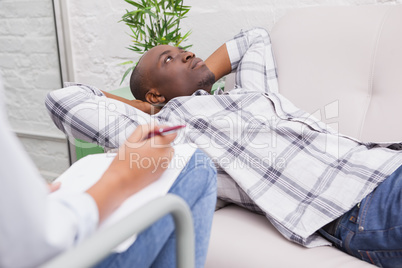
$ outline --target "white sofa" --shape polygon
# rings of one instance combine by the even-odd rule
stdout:
[[[333,127],[338,127],[340,132],[366,141],[402,141],[402,5],[383,5],[379,6],[335,7],[321,7],[300,9],[290,12],[277,23],[271,32],[271,38],[278,71],[280,92],[301,108],[313,114]],[[210,246],[205,267],[245,267],[249,268],[258,267],[370,267],[371,265],[348,255],[333,247],[323,247],[308,249],[285,240],[263,216],[257,215],[234,205],[230,205],[216,211],[214,218]]]

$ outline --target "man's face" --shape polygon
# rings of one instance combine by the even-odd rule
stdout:
[[[215,79],[214,75],[200,58],[196,58],[194,54],[177,47],[165,45],[161,45],[151,49],[145,54],[141,60],[141,64],[145,74],[150,82],[150,86],[157,89],[165,98],[168,101],[173,98],[179,96],[189,96],[199,89],[203,89],[210,92]]]

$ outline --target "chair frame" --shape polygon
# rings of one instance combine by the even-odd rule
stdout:
[[[142,231],[167,214],[172,214],[176,229],[176,235],[177,245],[176,249],[177,263],[177,267],[184,268],[190,268],[194,267],[195,253],[195,246],[193,222],[190,209],[186,203],[179,197],[172,194],[167,194],[166,196],[160,197],[150,202],[131,214],[121,221],[107,229],[98,232],[77,246],[65,252],[46,263],[42,267],[46,268],[67,267],[91,267],[98,263],[110,254],[112,250],[122,242],[133,235]]]

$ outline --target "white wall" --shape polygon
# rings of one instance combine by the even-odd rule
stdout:
[[[69,165],[66,141],[63,134],[56,128],[47,113],[44,103],[44,99],[48,91],[61,87],[58,58],[53,16],[52,0],[0,0],[0,74],[3,78],[9,120],[13,131],[17,133],[26,149],[44,177],[51,179],[63,172]]]
[[[129,28],[122,23],[117,23],[125,12],[125,8],[132,8],[122,0],[88,0],[84,1],[72,0],[69,2],[71,30],[73,39],[72,43],[74,52],[75,76],[77,81],[94,85],[106,90],[117,88],[125,68],[116,64],[132,59],[137,60],[138,55],[125,48],[131,43],[128,34]],[[192,6],[187,18],[182,21],[183,33],[191,28],[193,32],[188,42],[193,45],[192,51],[204,59],[219,46],[234,35],[242,28],[247,28],[253,26],[263,26],[269,29],[290,9],[312,6],[327,5],[355,5],[378,4],[389,4],[402,3],[402,0],[202,0],[184,0],[185,5]],[[129,85],[127,80],[123,86]]]

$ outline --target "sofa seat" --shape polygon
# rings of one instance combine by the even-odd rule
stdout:
[[[291,267],[326,268],[353,267],[355,268],[376,267],[372,265],[348,255],[333,247],[326,246],[313,248],[309,249],[286,240],[267,220],[264,216],[253,213],[235,205],[230,205],[215,212],[211,234],[211,238],[207,261],[205,267],[226,268],[249,268],[272,267],[284,268]]]

